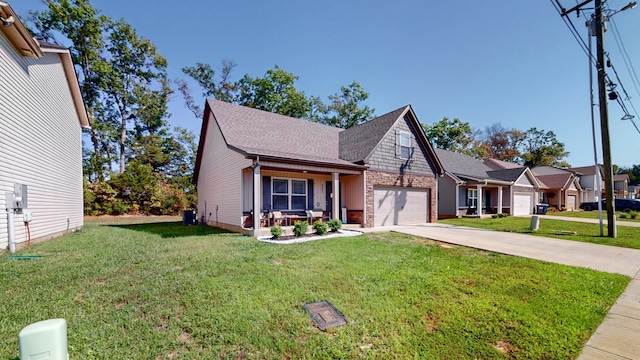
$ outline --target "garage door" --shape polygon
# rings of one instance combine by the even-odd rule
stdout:
[[[514,194],[513,216],[520,216],[527,215],[531,214],[532,208],[531,199],[531,195],[527,194]]]
[[[396,188],[374,188],[374,226],[399,225],[416,224],[428,222],[428,207],[429,191],[395,187]]]
[[[566,208],[568,211],[574,211],[576,208],[576,200],[577,200],[575,195],[570,195],[567,197],[567,201]]]

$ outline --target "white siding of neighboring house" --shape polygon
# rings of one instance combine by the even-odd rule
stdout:
[[[228,149],[217,124],[209,112],[208,125],[198,179],[198,218],[204,216],[209,225],[224,224],[235,227],[241,227],[243,204],[242,194],[243,180],[243,169],[251,166],[252,161],[235,151]]]
[[[32,240],[51,238],[66,231],[82,227],[83,223],[82,158],[81,126],[59,55],[48,53],[41,59],[33,59],[19,56],[4,36],[0,33],[0,210],[0,249],[5,249],[8,244],[5,192],[12,191],[16,183],[28,185],[28,210],[34,214],[30,227]],[[15,237],[18,244],[28,241],[22,215],[15,215]]]

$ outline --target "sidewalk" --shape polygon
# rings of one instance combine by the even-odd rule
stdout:
[[[539,217],[542,219],[548,219],[565,221],[569,221],[587,223],[599,224],[599,219],[580,218],[563,216],[543,215],[534,215]],[[627,221],[616,219],[616,225],[619,226],[640,227],[640,222]],[[603,224],[607,225],[606,214],[605,212],[603,219]]]
[[[640,250],[623,248],[527,235],[432,223],[409,226],[396,226],[359,229],[366,232],[394,231],[457,245],[568,265],[582,267],[629,276],[632,280],[621,296],[612,307],[604,321],[588,341],[579,357],[580,360],[610,359],[640,359]]]

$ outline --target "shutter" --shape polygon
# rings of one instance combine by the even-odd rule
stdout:
[[[312,179],[308,179],[310,180],[307,180],[307,207],[309,210],[314,209],[314,182]]]
[[[400,138],[400,134],[396,129],[395,131],[395,156],[400,158],[401,154]]]
[[[263,189],[263,210],[271,210],[272,206],[271,205],[271,177],[269,176],[263,176],[262,191]]]

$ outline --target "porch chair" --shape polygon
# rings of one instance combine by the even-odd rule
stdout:
[[[281,226],[286,226],[288,225],[288,221],[287,217],[283,215],[281,211],[271,211],[270,213],[270,217],[274,226],[278,226],[278,221],[281,221],[280,227]],[[285,221],[283,225],[282,221]]]

